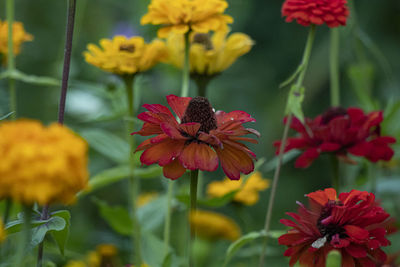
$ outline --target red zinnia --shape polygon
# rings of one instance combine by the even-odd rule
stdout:
[[[299,208],[297,213],[286,213],[295,220],[281,219],[281,223],[292,228],[278,239],[279,243],[288,246],[288,248],[283,255],[290,257],[290,266],[293,266],[298,260],[302,266],[313,267],[325,267],[326,259],[328,253],[333,250],[339,251],[342,256],[342,267],[375,267],[375,263],[380,262],[385,262],[386,258],[386,254],[379,248],[391,244],[385,237],[386,233],[384,223],[390,215],[383,210],[375,200],[374,194],[363,191],[353,190],[348,193],[341,193],[337,199],[336,191],[332,188],[321,190],[306,195],[309,199],[310,209],[298,202]]]
[[[187,169],[191,170],[214,171],[218,168],[219,160],[226,175],[231,179],[240,179],[240,173],[249,174],[254,170],[253,158],[255,158],[255,154],[239,141],[246,141],[257,143],[254,139],[242,136],[249,134],[260,135],[256,130],[243,127],[243,123],[256,121],[248,113],[241,111],[234,111],[227,113],[220,111],[215,112],[206,98],[202,97],[178,97],[170,94],[166,100],[180,120],[179,124],[171,112],[166,106],[155,104],[148,104],[142,105],[149,111],[139,114],[138,118],[145,122],[141,131],[133,133],[145,136],[158,135],[144,141],[135,151],[145,150],[140,158],[142,163],[148,165],[156,163],[163,167],[164,176],[171,179],[176,179],[182,176]]]
[[[330,27],[337,27],[341,25],[346,25],[346,21],[349,14],[349,11],[347,7],[347,0],[286,0],[282,7],[282,16],[286,16],[286,22],[290,22],[296,19],[298,23],[304,26],[308,26],[311,24],[322,25],[320,24],[326,23]]]
[[[306,168],[323,152],[329,152],[334,153],[343,160],[352,161],[347,158],[347,153],[357,156],[362,156],[373,162],[380,160],[389,161],[395,152],[388,145],[397,142],[395,138],[387,136],[380,136],[380,124],[383,120],[383,116],[381,111],[372,112],[366,115],[360,108],[348,108],[347,110],[340,108],[332,108],[325,113],[313,119],[305,118],[305,126],[296,118],[293,119],[290,127],[299,133],[299,137],[288,138],[287,143],[285,148],[285,152],[295,149],[304,150],[303,154],[296,160],[295,167],[300,168]],[[278,154],[281,141],[278,141],[273,144],[277,149],[276,153]]]

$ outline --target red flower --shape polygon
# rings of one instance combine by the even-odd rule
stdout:
[[[306,127],[295,117],[291,124],[291,128],[298,132],[300,136],[288,138],[285,150],[285,152],[295,149],[304,150],[303,154],[296,160],[295,167],[300,168],[306,168],[323,152],[334,153],[343,160],[351,162],[347,157],[347,153],[357,156],[364,157],[373,162],[380,160],[389,161],[395,152],[388,145],[397,142],[395,138],[387,136],[380,136],[380,124],[383,120],[382,111],[372,112],[366,115],[361,109],[355,108],[348,108],[347,110],[340,108],[332,108],[324,114],[317,116],[314,120],[307,118],[305,120]],[[278,154],[281,141],[278,141],[273,144],[277,149],[276,153]]]
[[[341,25],[346,25],[346,21],[349,14],[349,11],[347,7],[347,0],[286,0],[282,7],[282,16],[286,16],[286,22],[290,22],[296,19],[298,23],[304,26],[308,26],[311,24],[321,25],[325,23],[330,27],[337,27]]]
[[[136,151],[145,150],[140,158],[142,163],[148,165],[156,163],[163,167],[164,176],[171,179],[176,179],[182,176],[187,169],[191,170],[214,171],[218,168],[219,160],[226,175],[231,179],[240,179],[240,173],[249,174],[254,170],[253,158],[255,158],[255,154],[239,141],[248,141],[252,143],[258,143],[254,139],[242,136],[249,134],[260,135],[256,130],[243,127],[243,123],[256,121],[250,115],[242,111],[234,111],[227,113],[220,111],[214,112],[208,100],[203,97],[179,97],[170,94],[166,100],[182,123],[178,123],[174,116],[167,107],[157,104],[148,104],[142,105],[149,111],[139,114],[138,118],[145,122],[141,131],[133,133],[145,136],[158,135],[145,141],[139,145]]]
[[[332,187],[323,191],[317,191],[306,195],[309,199],[309,209],[302,204],[298,202],[299,208],[297,213],[286,213],[295,220],[281,219],[281,223],[292,228],[278,239],[279,243],[288,246],[288,248],[283,255],[290,257],[290,266],[293,266],[298,260],[302,266],[313,267],[325,267],[326,258],[328,253],[332,250],[336,250],[340,252],[342,256],[342,267],[375,267],[375,263],[380,262],[385,262],[386,258],[386,254],[379,247],[391,245],[385,237],[386,233],[384,223],[390,215],[381,208],[375,200],[375,196],[371,193],[354,190],[348,193],[341,193],[337,199],[336,192]]]

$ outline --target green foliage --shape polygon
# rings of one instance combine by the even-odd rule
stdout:
[[[305,89],[304,87],[299,87],[296,85],[292,85],[291,89],[290,89],[288,98],[287,102],[286,111],[285,110],[286,115],[292,114],[296,117],[302,122],[304,123],[304,115],[302,109],[302,103],[304,99]]]
[[[58,86],[60,85],[60,81],[50,77],[38,76],[32,75],[28,75],[18,70],[8,70],[1,73],[0,74],[0,80],[3,79],[12,79],[26,83],[31,84],[43,86]]]
[[[63,218],[66,224],[64,228],[62,230],[56,231],[52,231],[51,234],[56,242],[62,256],[63,254],[64,256],[65,247],[69,234],[70,222],[71,216],[69,211],[67,210],[60,210],[55,212],[54,212],[50,215],[53,216],[57,216]]]

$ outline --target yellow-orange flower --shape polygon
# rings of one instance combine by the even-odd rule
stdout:
[[[23,24],[20,22],[14,22],[12,27],[13,29],[13,51],[14,55],[16,55],[20,53],[22,43],[33,40],[33,36],[25,31]],[[5,20],[3,23],[0,19],[0,54],[4,54],[4,56],[7,56],[8,50],[8,24]]]
[[[166,60],[167,56],[167,50],[164,42],[160,40],[154,40],[150,43],[146,43],[142,37],[137,37],[127,38],[124,36],[116,36],[112,39],[100,39],[100,47],[90,43],[87,47],[88,51],[84,52],[85,61],[105,71],[121,75],[128,75],[146,71],[153,67],[158,63]]]
[[[6,238],[6,233],[4,227],[3,221],[1,219],[0,221],[0,243],[4,241]]]
[[[158,31],[158,36],[161,38],[166,38],[169,34],[171,32],[182,34],[189,32],[190,30],[202,33],[207,33],[211,30],[214,31],[226,30],[228,24],[233,22],[233,17],[223,14],[229,4],[224,0],[152,0],[148,8],[148,13],[143,16],[141,20],[142,25],[146,24],[161,25],[163,26]]]
[[[143,193],[138,196],[136,205],[139,207],[141,207],[147,204],[156,199],[159,195],[157,192],[145,192],[147,193]]]
[[[79,261],[75,260],[69,261],[65,267],[90,267],[113,266],[120,266],[119,259],[117,258],[118,254],[118,249],[114,245],[110,244],[101,244],[97,246],[95,251],[90,251],[87,255],[85,260],[81,260]]]
[[[220,73],[228,68],[241,56],[249,52],[254,43],[248,35],[241,33],[233,33],[228,36],[228,31],[220,31],[214,33],[210,38],[210,34],[192,34],[191,38],[190,55],[190,70],[191,74],[200,75],[206,75],[210,76]],[[180,34],[171,34],[167,40],[167,44],[169,56],[168,62],[173,65],[179,68],[182,68],[184,60],[184,37]]]
[[[190,223],[195,230],[196,234],[202,238],[211,240],[224,239],[234,241],[240,237],[241,233],[239,226],[230,218],[224,215],[210,211],[198,210],[191,213],[190,216]]]
[[[59,124],[53,124],[48,127],[43,126],[40,122],[32,120],[18,120],[16,121],[0,123],[0,198],[11,198],[16,201],[26,204],[32,204],[36,202],[42,205],[56,203],[69,204],[75,200],[76,193],[86,188],[88,179],[87,162],[87,143],[81,138],[77,136],[69,129]]]
[[[222,181],[217,181],[211,182],[208,186],[207,190],[207,194],[212,197],[221,197],[231,192],[238,190],[233,199],[235,201],[247,205],[253,205],[258,202],[259,198],[259,192],[264,190],[269,187],[269,180],[262,178],[261,172],[256,172],[248,178],[243,185],[243,179],[237,180],[231,180],[227,178]]]

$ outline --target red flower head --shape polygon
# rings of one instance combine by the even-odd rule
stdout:
[[[170,94],[166,100],[182,123],[179,123],[167,107],[157,104],[145,104],[144,107],[149,111],[139,114],[138,118],[145,122],[141,131],[133,133],[145,136],[158,135],[145,141],[139,145],[136,151],[145,150],[140,158],[142,163],[148,165],[156,163],[163,167],[164,176],[171,179],[176,179],[182,176],[187,169],[191,170],[214,171],[218,168],[219,160],[226,175],[231,179],[235,180],[240,179],[240,173],[249,174],[254,170],[253,158],[255,158],[255,154],[239,141],[246,141],[257,143],[254,139],[242,136],[249,134],[260,135],[255,129],[245,128],[242,124],[248,122],[255,122],[255,119],[245,112],[241,111],[234,111],[227,113],[220,111],[214,112],[208,100],[203,97],[179,97]]]
[[[321,25],[325,23],[330,27],[337,27],[341,25],[346,25],[346,21],[349,14],[349,11],[347,7],[347,0],[286,0],[282,7],[282,16],[286,16],[286,22],[290,22],[296,19],[298,23],[304,26],[308,26],[311,24]]]
[[[302,204],[298,202],[299,208],[297,213],[286,213],[295,220],[281,219],[281,223],[292,228],[278,239],[279,243],[288,246],[288,248],[283,255],[290,257],[290,266],[293,266],[298,260],[302,266],[313,267],[325,267],[326,259],[328,253],[333,250],[339,251],[342,256],[342,267],[375,267],[375,263],[386,261],[386,255],[379,247],[391,245],[385,237],[386,233],[384,223],[390,215],[381,208],[375,200],[375,196],[371,193],[354,190],[348,193],[341,193],[337,199],[336,191],[333,188],[317,191],[306,195],[309,199],[310,208],[307,208]]]
[[[380,124],[383,120],[383,116],[381,111],[372,112],[368,114],[364,114],[363,110],[356,108],[348,108],[347,110],[340,108],[332,108],[325,113],[313,119],[305,118],[305,126],[295,117],[291,124],[291,128],[298,132],[300,136],[288,138],[285,150],[285,152],[295,149],[299,149],[304,151],[302,155],[296,159],[295,167],[300,168],[307,168],[321,153],[326,152],[334,153],[343,160],[350,162],[352,161],[347,157],[347,153],[357,156],[364,157],[373,162],[380,160],[389,161],[395,152],[388,145],[397,142],[395,138],[387,136],[380,136]],[[276,153],[278,154],[281,141],[278,141],[273,144],[277,149]]]

